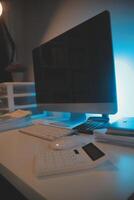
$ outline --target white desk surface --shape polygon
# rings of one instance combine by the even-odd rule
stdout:
[[[110,157],[114,163],[114,165],[109,162],[104,163],[100,166],[86,171],[63,175],[58,176],[54,176],[50,178],[42,178],[40,179],[35,176],[33,170],[33,163],[34,153],[36,152],[38,145],[42,145],[48,147],[48,142],[37,138],[20,133],[16,130],[11,131],[3,132],[0,133],[0,173],[4,176],[18,189],[27,197],[31,200],[45,200],[43,199],[52,200],[117,200],[127,200],[130,195],[134,192],[134,148],[130,148],[121,146],[107,144],[95,143],[104,150]]]

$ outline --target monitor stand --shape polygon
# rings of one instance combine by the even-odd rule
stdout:
[[[58,121],[54,122],[54,124],[59,126],[72,128],[80,124],[85,122],[87,118],[86,119],[86,114],[84,113],[69,113],[68,117],[64,117],[59,119]]]

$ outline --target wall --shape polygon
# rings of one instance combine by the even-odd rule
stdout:
[[[134,18],[134,1],[120,0],[57,0],[45,0],[31,1],[12,0],[12,8],[15,12],[14,16],[17,16],[14,18],[12,17],[13,22],[14,26],[14,34],[16,42],[18,49],[18,59],[26,65],[28,70],[26,80],[33,80],[32,61],[32,55],[31,53],[32,49],[41,43],[50,39],[74,26],[106,9],[111,12],[111,18],[112,28],[113,42],[115,63],[116,71],[117,85],[117,89],[119,106],[119,115],[134,115],[134,109],[133,107],[134,97],[133,93],[134,89],[133,85],[134,81],[134,28],[133,24]],[[18,23],[18,18],[20,18]]]
[[[22,1],[18,2],[20,1],[12,0],[13,1],[8,0],[4,0],[2,1],[3,9],[3,13],[6,24],[11,35],[16,45],[16,58],[19,62],[23,62],[22,56],[23,42],[23,22],[22,7]]]
[[[56,11],[57,6],[58,7],[60,0],[50,0],[49,2],[46,0],[37,0],[39,1],[25,0],[2,0],[2,4],[4,8],[4,17],[8,27],[9,31],[15,42],[16,46],[16,62],[20,63],[25,66],[27,70],[25,74],[25,80],[33,80],[32,59],[32,49],[41,43],[41,39],[45,33],[45,30],[47,30],[47,27],[53,15]]]

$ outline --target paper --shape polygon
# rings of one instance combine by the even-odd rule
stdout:
[[[1,119],[5,119],[8,118],[6,119],[10,118],[8,119],[13,118],[20,118],[25,117],[32,114],[31,111],[21,110],[16,110],[16,111],[4,114],[5,115],[0,116],[0,121]]]
[[[134,146],[134,137],[123,136],[113,135],[107,134],[107,130],[105,129],[104,129],[100,131],[99,130],[95,130],[94,133],[95,140],[101,142],[106,142],[114,144],[120,144],[126,146]]]
[[[18,128],[28,125],[31,123],[31,119],[30,114],[31,116],[31,111],[19,110],[16,111],[2,115],[0,117],[0,131],[2,131]]]

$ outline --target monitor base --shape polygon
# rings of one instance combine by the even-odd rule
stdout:
[[[66,117],[60,118],[60,119],[53,122],[52,123],[52,124],[63,127],[73,128],[78,125],[85,122],[86,120],[86,114],[84,113],[70,113],[68,117]]]
[[[70,113],[70,117],[69,120],[73,122],[82,123],[80,122],[86,121],[86,114],[84,113]]]

